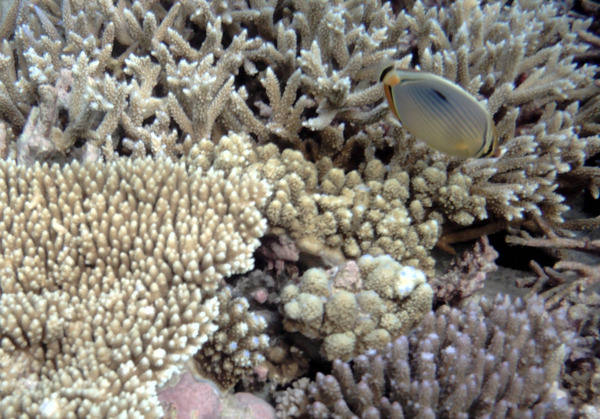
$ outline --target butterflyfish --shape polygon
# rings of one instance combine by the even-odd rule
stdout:
[[[434,74],[410,69],[397,69],[391,64],[381,72],[380,78],[388,104],[392,112],[406,130],[432,148],[450,155],[460,157],[488,157],[494,155],[498,146],[498,136],[493,119],[484,107],[470,94],[456,84]]]

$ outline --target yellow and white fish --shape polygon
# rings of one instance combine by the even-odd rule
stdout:
[[[456,157],[488,157],[494,155],[498,146],[498,137],[494,122],[488,112],[474,97],[459,86],[437,75],[412,69],[396,69],[391,65],[383,69],[380,75],[380,80],[383,84],[385,96],[391,110],[405,129],[434,149]]]

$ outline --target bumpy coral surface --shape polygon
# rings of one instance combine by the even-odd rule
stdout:
[[[356,171],[345,174],[343,170],[332,167],[331,161],[326,160],[316,165],[309,162],[298,152],[287,150],[280,153],[272,146],[265,146],[258,149],[261,163],[258,168],[273,186],[275,192],[265,211],[271,225],[284,228],[307,251],[321,256],[330,249],[342,249],[347,257],[357,258],[362,254],[389,254],[396,260],[431,271],[435,263],[429,254],[441,232],[437,221],[432,218],[415,218],[411,216],[407,207],[410,193],[408,175],[401,171],[386,177],[386,169],[378,161],[368,164],[364,178]]]
[[[253,370],[266,360],[263,354],[269,346],[269,338],[263,333],[267,325],[265,319],[258,315],[248,311],[249,305],[247,299],[240,297],[232,299],[230,288],[227,287],[217,293],[221,312],[216,321],[218,329],[208,340],[194,357],[199,362],[204,376],[212,379],[223,388],[228,389],[237,383],[241,378],[251,375]]]
[[[433,292],[430,286],[425,283],[425,274],[412,267],[402,266],[388,256],[373,257],[367,254],[359,259],[358,266],[352,261],[329,272],[316,268],[309,269],[302,276],[298,285],[287,285],[282,292],[283,312],[285,316],[284,325],[289,332],[299,331],[304,335],[313,339],[323,339],[321,351],[327,360],[339,359],[348,360],[368,349],[381,349],[396,337],[411,330],[431,308]]]
[[[158,397],[164,408],[166,418],[191,419],[233,418],[242,417],[249,419],[268,419],[275,418],[275,409],[264,400],[251,394],[242,392],[231,395],[226,392],[221,392],[212,381],[196,378],[193,373],[186,371],[180,375],[174,377],[163,387],[158,390]]]
[[[72,413],[81,416],[154,415],[158,413],[154,391],[155,384],[166,379],[201,347],[217,328],[216,316],[227,312],[226,303],[222,308],[214,294],[219,281],[225,276],[246,271],[253,266],[252,254],[266,228],[258,208],[265,203],[269,188],[252,172],[188,169],[184,164],[165,161],[120,159],[110,164],[35,165],[32,169],[4,161],[0,162],[0,234],[2,245],[0,257],[0,410],[9,417],[21,414],[50,417]]]

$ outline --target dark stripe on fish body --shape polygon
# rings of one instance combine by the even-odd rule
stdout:
[[[453,131],[452,133],[448,133],[447,136],[451,138],[456,136],[459,132],[461,138],[463,135],[476,136],[476,127],[471,124],[470,121],[460,117],[461,111],[457,103],[449,102],[440,102],[438,97],[430,94],[430,100],[434,102],[435,116],[444,121],[448,129]],[[432,92],[437,93],[435,89],[428,89]]]
[[[417,84],[411,87],[413,87],[411,95],[419,105],[421,112],[417,113],[421,119],[420,123],[424,126],[435,126],[440,135],[444,135],[449,122],[446,117],[445,113],[440,108],[436,99],[428,95],[428,89],[420,85]],[[426,117],[429,115],[435,115],[437,119],[431,119]]]
[[[489,144],[487,148],[480,156],[484,156],[486,157],[490,155],[494,150],[494,145],[495,139],[493,134],[489,139]],[[487,139],[488,141],[488,130],[492,127],[488,126],[491,124],[486,124],[486,129],[484,133],[484,144],[483,144],[485,147],[485,143]]]
[[[433,89],[432,89],[434,93],[438,95],[438,97],[442,99],[443,101],[448,102],[448,100],[445,95],[442,94],[439,90]]]

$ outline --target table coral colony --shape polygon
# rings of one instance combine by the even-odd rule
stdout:
[[[485,240],[446,271],[433,247],[467,231],[475,236],[542,226],[531,234],[553,234],[596,223],[566,221],[568,209],[582,209],[575,196],[598,199],[600,176],[596,158],[600,150],[600,88],[598,81],[598,2],[445,0],[390,1],[370,0],[166,0],[161,2],[140,0],[17,0],[0,5],[0,417],[156,417],[179,413],[171,386],[179,380],[189,386],[212,379],[221,411],[261,405],[231,392],[244,390],[267,399],[279,417],[477,417],[598,417],[597,373],[597,293],[583,291],[598,280],[590,269],[580,268],[565,273],[543,268],[524,303],[514,296],[480,297],[495,292],[485,274],[495,270],[493,246]],[[457,158],[434,151],[409,133],[390,112],[378,77],[383,63],[429,73],[462,87],[491,117],[498,133],[498,153],[488,159]]]

